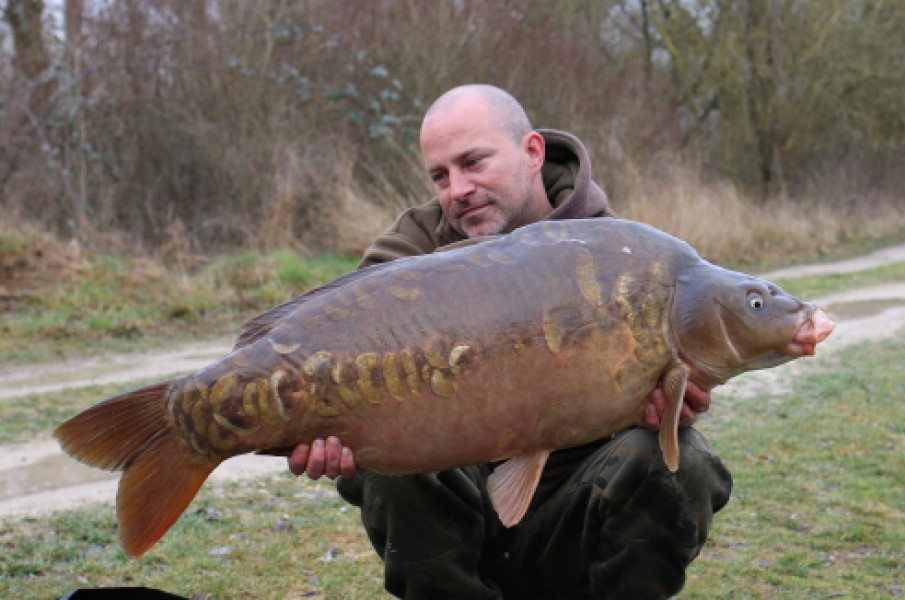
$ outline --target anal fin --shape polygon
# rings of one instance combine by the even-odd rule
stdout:
[[[516,456],[497,467],[488,479],[488,491],[491,498],[492,504],[504,526],[511,527],[519,523],[527,511],[537,487],[545,464],[550,454],[550,450],[541,450]]]

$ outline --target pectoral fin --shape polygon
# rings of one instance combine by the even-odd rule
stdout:
[[[679,421],[683,404],[685,391],[688,379],[688,369],[683,365],[679,364],[671,368],[663,379],[663,389],[667,402],[667,410],[661,421],[659,431],[659,440],[665,463],[671,472],[676,472],[679,465],[678,432]]]
[[[528,509],[539,482],[540,477],[547,459],[550,454],[549,449],[516,456],[497,467],[488,479],[488,490],[494,508],[504,526],[511,527],[519,523]]]

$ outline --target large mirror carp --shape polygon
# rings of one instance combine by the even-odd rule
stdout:
[[[358,466],[388,474],[405,474],[511,458],[495,471],[488,486],[501,521],[509,527],[522,519],[550,451],[588,443],[641,422],[654,387],[663,386],[670,409],[659,429],[665,463],[674,471],[678,465],[677,426],[687,381],[707,391],[744,371],[766,368],[812,354],[834,325],[816,306],[798,300],[765,280],[718,267],[702,259],[689,245],[650,226],[609,218],[540,222],[491,239],[471,240],[433,254],[402,259],[354,272],[258,316],[245,325],[232,352],[196,373],[110,398],[61,424],[54,433],[66,453],[94,467],[123,471],[117,498],[120,541],[128,557],[140,557],[172,526],[217,464],[237,454],[288,447],[333,435],[353,450]]]

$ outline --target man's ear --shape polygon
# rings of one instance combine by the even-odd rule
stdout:
[[[544,164],[545,156],[545,142],[542,136],[536,131],[532,131],[523,137],[523,147],[528,157],[529,164],[534,172],[539,172]]]

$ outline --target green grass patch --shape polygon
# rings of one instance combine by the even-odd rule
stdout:
[[[715,518],[712,535],[692,567],[682,598],[896,597],[905,591],[905,499],[905,341],[899,340],[855,346],[830,357],[820,372],[800,377],[793,390],[783,393],[766,390],[753,399],[716,395],[712,418],[701,427],[736,479],[731,502]],[[222,486],[208,484],[171,531],[141,561],[126,561],[117,544],[113,503],[48,516],[0,519],[0,598],[55,597],[79,587],[135,585],[157,587],[188,596],[211,598],[383,598],[381,567],[360,526],[358,512],[333,495],[333,487],[286,476]],[[127,260],[99,257],[82,277],[15,304],[0,323],[0,361],[27,362],[38,358],[168,344],[194,336],[236,334],[243,319],[354,268],[354,261],[330,256],[308,261],[288,251],[264,256],[250,253],[219,257],[193,275],[158,272]],[[47,436],[58,423],[102,399],[141,385],[140,381],[42,394],[0,402],[0,444]],[[855,287],[905,279],[904,263],[851,274],[797,278],[779,282],[788,292],[808,298]]]
[[[797,265],[823,264],[841,261],[861,256],[886,247],[902,244],[904,240],[900,234],[873,236],[878,232],[867,230],[863,232],[848,231],[847,234],[866,233],[868,235],[846,235],[829,247],[815,248],[813,252],[805,252],[795,255],[784,252],[777,253],[768,251],[763,255],[731,256],[718,262],[720,266],[749,273],[760,273]],[[785,247],[780,242],[779,247]]]
[[[167,272],[157,264],[105,255],[98,256],[71,278],[62,277],[58,284],[38,286],[37,290],[12,302],[0,319],[0,363],[21,364],[128,349],[140,341],[143,348],[183,340],[237,335],[244,320],[354,269],[358,262],[350,258],[328,255],[307,259],[289,250],[264,255],[250,252],[218,257],[193,274]]]
[[[890,598],[905,589],[905,496],[905,402],[905,341],[866,344],[838,352],[819,369],[799,378],[788,393],[766,391],[746,398],[716,395],[711,417],[700,426],[734,475],[735,483],[730,505],[716,515],[711,537],[689,571],[689,582],[681,598],[782,598],[835,597]],[[248,598],[268,597],[361,598],[382,597],[381,566],[360,528],[357,510],[334,498],[331,484],[317,484],[285,476],[221,487],[207,484],[179,522],[147,556],[133,563],[124,559],[117,545],[112,504],[47,517],[7,519],[0,524],[0,597],[52,597],[79,586],[141,585],[159,587],[189,596]],[[13,413],[5,413],[3,435],[14,436],[20,427],[37,434],[43,422],[49,427],[100,397],[116,393],[121,386],[107,386],[64,394],[49,394],[13,404]],[[31,404],[36,415],[19,416]]]
[[[387,598],[382,591],[382,567],[360,526],[358,511],[337,497],[331,485],[298,480],[288,475],[265,480],[240,482],[226,486],[206,484],[180,520],[148,554],[136,561],[126,560],[117,543],[114,507],[109,505],[59,513],[49,518],[19,518],[0,521],[0,598],[54,598],[80,587],[147,586],[197,598]]]
[[[905,495],[905,403],[905,341],[864,345],[843,351],[824,372],[800,378],[790,394],[763,393],[751,399],[718,398],[713,407],[716,424],[701,427],[732,472],[735,482],[731,503],[716,516],[711,537],[698,560],[692,565],[683,598],[761,598],[848,597],[889,599],[905,589]]]
[[[142,386],[143,382],[131,382],[127,383],[86,387],[43,394],[37,394],[0,401],[0,445],[27,441],[35,437],[48,434],[61,423],[91,406],[105,399]],[[159,380],[145,382],[149,384]]]
[[[801,298],[812,298],[856,288],[894,282],[905,282],[905,263],[894,263],[857,272],[799,277],[798,278],[778,279],[774,282],[787,292]]]
[[[307,258],[287,249],[269,253],[245,252],[216,256],[192,273],[166,271],[161,265],[149,261],[102,254],[82,263],[65,262],[57,278],[51,274],[27,286],[27,292],[0,305],[0,363],[19,364],[130,350],[138,343],[145,349],[181,341],[236,336],[244,321],[297,295],[355,269],[357,259],[328,254]],[[892,281],[905,281],[905,262],[855,273],[781,280],[776,282],[792,294],[807,298],[859,286]],[[25,242],[12,235],[0,238],[7,255],[22,253]]]

